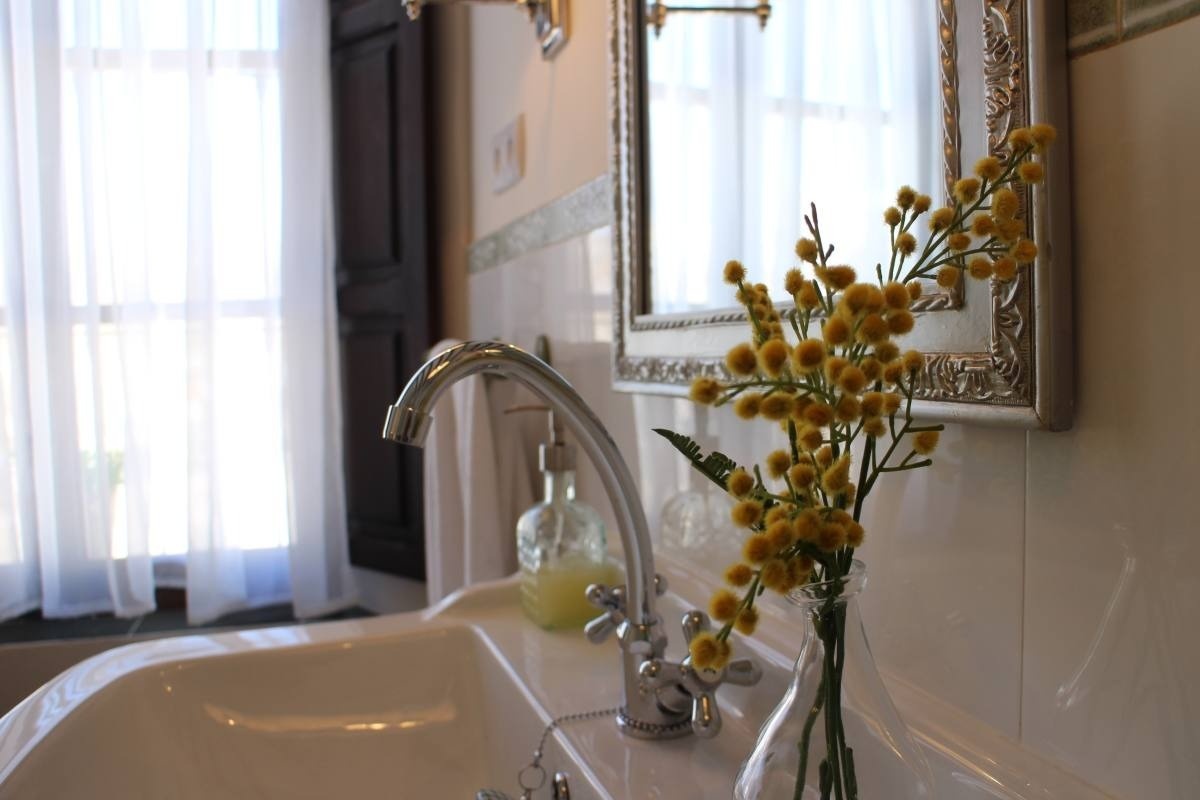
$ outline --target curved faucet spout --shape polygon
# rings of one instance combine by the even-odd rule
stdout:
[[[428,361],[411,378],[387,414],[383,437],[397,443],[422,447],[428,432],[432,408],[441,394],[452,384],[471,374],[485,372],[504,375],[520,382],[546,402],[572,431],[598,471],[617,519],[626,562],[628,617],[637,624],[654,624],[654,568],[649,532],[635,482],[614,441],[601,422],[567,381],[543,361],[515,346],[503,343],[472,341],[451,347]]]
[[[659,701],[659,692],[647,689],[641,682],[640,669],[643,663],[663,656],[667,639],[655,611],[656,581],[649,533],[636,484],[613,439],[598,418],[566,380],[544,362],[517,347],[505,343],[475,341],[454,346],[426,362],[409,381],[393,406],[389,408],[383,432],[384,438],[403,444],[422,446],[431,420],[430,412],[440,395],[452,384],[469,375],[482,372],[499,374],[519,381],[546,402],[573,433],[597,469],[617,519],[626,565],[626,590],[606,593],[603,599],[610,613],[589,627],[589,637],[599,641],[614,626],[619,633],[623,662],[624,700],[618,723],[627,734],[643,738],[669,738],[689,732],[688,716]]]

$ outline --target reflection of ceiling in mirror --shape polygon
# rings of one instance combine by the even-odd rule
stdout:
[[[769,25],[761,32],[755,19],[739,15],[674,14],[658,36],[647,30],[649,217],[652,313],[692,312],[732,305],[732,295],[720,279],[721,265],[731,257],[744,261],[754,279],[781,293],[784,273],[795,265],[794,240],[805,234],[804,215],[812,202],[817,202],[823,235],[837,247],[832,260],[853,265],[865,276],[891,251],[882,214],[900,185],[907,183],[938,198],[944,185],[936,3],[931,0],[787,0],[773,3]]]

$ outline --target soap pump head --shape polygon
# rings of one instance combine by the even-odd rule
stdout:
[[[573,472],[576,468],[576,450],[575,446],[564,441],[561,423],[557,419],[552,410],[547,409],[549,418],[550,436],[549,442],[542,443],[539,448],[539,467],[542,472]]]
[[[549,423],[549,441],[541,443],[539,447],[539,469],[543,472],[573,472],[576,468],[576,446],[564,441],[564,430],[561,423],[549,407],[541,405],[520,405],[506,409],[506,413],[530,411],[547,412]]]

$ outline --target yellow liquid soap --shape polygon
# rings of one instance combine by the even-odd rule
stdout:
[[[616,566],[607,562],[599,563],[588,561],[566,561],[544,566],[535,571],[521,571],[521,597],[525,613],[542,628],[553,629],[581,628],[585,623],[599,616],[603,611],[586,600],[586,588],[593,583],[609,585],[620,582],[620,573]]]

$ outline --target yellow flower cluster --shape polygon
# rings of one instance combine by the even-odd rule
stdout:
[[[1012,132],[1004,159],[990,155],[976,163],[973,175],[955,181],[946,206],[933,209],[933,199],[906,186],[898,191],[895,204],[884,211],[883,220],[891,230],[892,252],[886,270],[880,265],[875,282],[861,282],[852,266],[826,263],[832,249],[823,246],[815,210],[806,220],[811,236],[799,239],[794,250],[802,264],[786,274],[783,287],[795,305],[780,312],[765,285],[749,283],[744,265],[731,260],[723,271],[752,323],[752,338],[730,349],[724,362],[732,380],[700,377],[691,385],[691,399],[706,405],[731,405],[741,419],[770,421],[787,432],[786,446],[768,453],[759,468],[731,470],[724,484],[735,502],[731,521],[746,532],[740,561],[727,567],[724,587],[712,597],[709,612],[723,626],[717,634],[697,636],[690,645],[692,662],[699,668],[721,668],[731,655],[727,639],[732,630],[751,635],[758,624],[757,598],[767,589],[784,595],[809,582],[826,583],[848,575],[854,550],[864,543],[863,502],[882,474],[929,466],[942,425],[916,425],[910,406],[925,377],[925,355],[899,343],[916,325],[914,309],[929,279],[945,287],[956,285],[962,271],[977,279],[1013,280],[1020,266],[1037,258],[1037,246],[1025,236],[1022,187],[1043,180],[1045,167],[1035,159],[1053,144],[1054,128],[1037,125]],[[925,244],[918,241],[916,221],[925,217]]]

